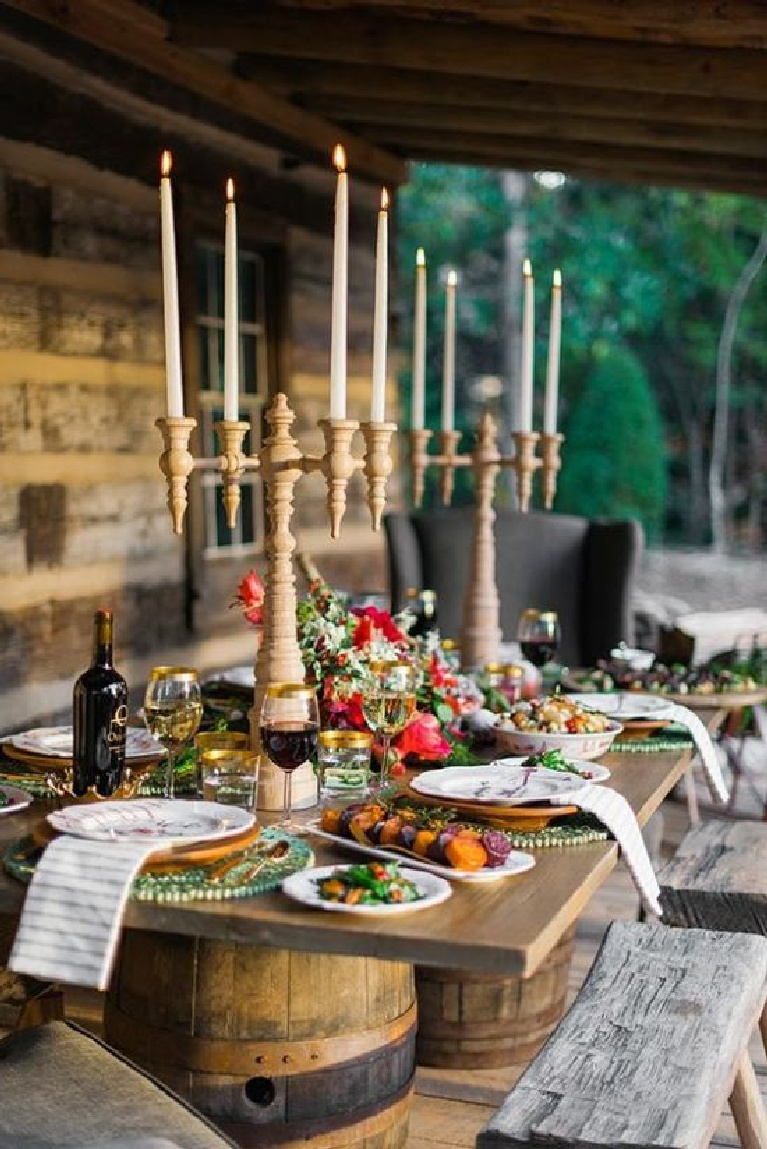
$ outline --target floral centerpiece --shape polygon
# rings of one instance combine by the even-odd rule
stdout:
[[[362,697],[372,662],[393,660],[410,661],[421,670],[416,713],[406,728],[392,740],[390,773],[397,774],[406,760],[420,759],[443,763],[446,759],[467,760],[472,758],[459,730],[460,718],[480,703],[482,697],[473,683],[450,666],[438,643],[408,634],[416,618],[407,610],[394,616],[373,606],[350,609],[343,597],[322,581],[311,582],[308,596],[297,604],[297,620],[299,644],[308,680],[316,683],[323,725],[339,729],[368,729],[362,711]],[[254,570],[240,583],[236,601],[249,621],[260,623],[264,587]]]

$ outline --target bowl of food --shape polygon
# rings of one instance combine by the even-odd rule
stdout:
[[[558,695],[519,703],[496,726],[497,743],[517,755],[527,756],[559,750],[569,759],[592,760],[606,753],[615,738],[623,730],[620,723],[563,695]]]

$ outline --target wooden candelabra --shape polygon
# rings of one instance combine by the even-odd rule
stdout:
[[[258,715],[268,685],[279,682],[304,682],[304,673],[296,627],[296,589],[292,558],[297,543],[291,531],[295,487],[302,474],[320,472],[326,480],[331,536],[337,538],[345,508],[348,481],[358,469],[364,472],[368,485],[368,501],[374,531],[379,529],[385,502],[385,485],[393,467],[389,447],[397,424],[331,420],[320,421],[326,448],[322,456],[303,454],[289,430],[295,418],[284,393],[277,395],[265,415],[270,432],[256,456],[245,456],[242,445],[250,424],[237,421],[223,421],[215,424],[222,455],[212,459],[194,458],[188,446],[196,421],[182,416],[157,419],[165,447],[159,464],[168,481],[168,503],[175,533],[180,534],[187,502],[187,481],[193,469],[220,471],[223,477],[223,496],[229,527],[234,526],[240,501],[240,478],[245,470],[258,470],[265,485],[268,526],[265,548],[267,563],[264,610],[264,632],[256,663],[256,684],[253,708],[250,712],[250,743],[261,756],[257,804],[260,809],[277,810],[282,808],[283,776],[261,751]],[[293,803],[296,808],[312,807],[317,801],[317,786],[310,764],[306,763],[293,776]],[[353,436],[360,428],[366,447],[363,459],[352,454]]]
[[[430,465],[441,469],[441,492],[443,504],[448,505],[452,498],[455,470],[460,467],[471,467],[475,473],[476,489],[476,511],[468,580],[464,597],[461,643],[462,666],[467,670],[497,661],[501,638],[500,607],[496,578],[495,512],[493,506],[496,478],[501,469],[511,468],[515,473],[517,497],[520,510],[525,514],[529,510],[534,472],[542,469],[544,504],[550,510],[555,498],[560,461],[561,434],[513,433],[515,452],[512,456],[501,455],[498,448],[497,424],[488,411],[481,419],[475,450],[470,454],[457,454],[460,431],[443,431],[438,434],[439,454],[429,455],[430,430],[413,430],[409,431],[411,448],[410,457],[414,505],[419,508],[423,498],[425,471]],[[536,445],[541,440],[541,459],[536,456]]]

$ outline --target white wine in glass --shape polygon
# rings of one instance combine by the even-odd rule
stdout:
[[[383,754],[380,772],[379,787],[385,786],[388,780],[388,760],[391,738],[405,729],[415,712],[417,699],[418,671],[410,662],[393,661],[374,661],[369,664],[369,677],[362,691],[362,710],[366,723],[375,735],[381,735]]]
[[[194,737],[198,730],[202,719],[202,704],[200,687],[197,673],[194,669],[182,667],[156,667],[151,672],[145,695],[144,708],[145,723],[148,730],[167,750],[167,766],[165,798],[173,798],[175,760],[179,750]]]

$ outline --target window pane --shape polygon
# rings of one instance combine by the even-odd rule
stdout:
[[[254,276],[255,270],[255,262],[252,258],[240,256],[238,263],[239,289],[240,322],[252,323],[256,321],[256,301]]]
[[[242,543],[246,545],[251,544],[255,541],[254,508],[254,486],[251,484],[244,484],[241,490],[242,500],[240,510],[242,529]]]
[[[212,249],[210,254],[212,270],[210,289],[211,293],[207,315],[223,318],[224,312],[224,260],[223,251],[216,249]]]
[[[247,394],[258,394],[258,382],[256,347],[256,336],[241,333],[240,340],[240,390]]]
[[[198,245],[196,251],[197,308],[200,315],[207,315],[209,306],[208,275],[208,249],[202,245]]]
[[[215,363],[211,365],[214,369],[209,379],[209,390],[224,391],[224,333],[223,329],[215,329],[211,334],[212,343],[215,350]]]

